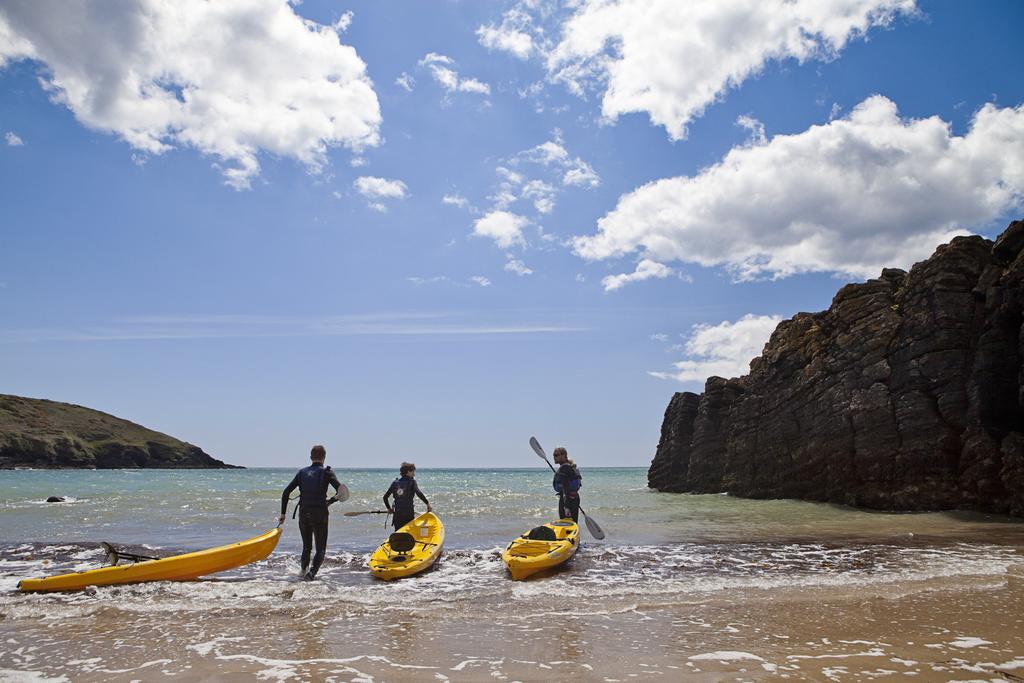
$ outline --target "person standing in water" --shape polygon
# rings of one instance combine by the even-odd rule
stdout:
[[[561,519],[571,517],[574,521],[578,522],[580,506],[580,499],[579,490],[582,486],[582,476],[574,462],[568,458],[567,451],[564,447],[558,447],[553,450],[553,458],[558,467],[554,475],[553,484],[554,490],[559,496],[559,515]]]
[[[328,533],[329,504],[337,500],[337,495],[343,486],[329,466],[325,467],[326,449],[321,445],[314,445],[311,450],[311,464],[299,471],[284,490],[281,499],[281,512],[279,516],[279,525],[284,522],[290,495],[294,489],[299,488],[300,493],[298,515],[299,529],[303,545],[301,557],[301,572],[305,580],[314,580],[325,556]],[[333,486],[335,490],[335,496],[327,500],[328,485]],[[314,540],[316,549],[310,566],[310,555]]]
[[[415,518],[414,503],[414,495],[419,497],[427,506],[427,512],[432,512],[432,506],[419,488],[415,480],[416,468],[414,463],[403,462],[400,468],[400,477],[394,480],[383,497],[383,501],[389,512],[393,513],[393,526],[397,530],[411,521]],[[394,505],[388,500],[394,496]]]

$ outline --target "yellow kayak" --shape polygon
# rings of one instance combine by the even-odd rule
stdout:
[[[502,558],[508,567],[513,579],[520,580],[539,572],[565,563],[573,557],[579,547],[579,526],[571,519],[566,518],[535,528],[512,541],[502,554]]]
[[[19,582],[18,587],[21,591],[62,591],[79,590],[89,586],[98,586],[168,580],[178,581],[194,579],[201,576],[227,570],[265,559],[275,548],[281,536],[281,528],[276,528],[259,536],[240,542],[190,553],[164,558],[148,560],[43,578],[25,579]]]
[[[369,564],[373,576],[382,580],[391,580],[406,577],[420,572],[432,566],[442,551],[445,535],[444,527],[439,518],[432,513],[424,513],[396,531],[372,554]]]

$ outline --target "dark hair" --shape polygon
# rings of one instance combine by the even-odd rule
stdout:
[[[326,450],[324,446],[317,444],[312,447],[310,457],[312,461],[323,461],[326,457]]]
[[[408,472],[416,470],[416,464],[408,462],[403,462],[400,467],[400,475],[405,476]]]

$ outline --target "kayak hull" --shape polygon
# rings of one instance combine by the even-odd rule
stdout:
[[[26,592],[74,591],[89,587],[159,581],[179,581],[195,579],[201,576],[224,571],[265,559],[276,547],[281,535],[281,528],[276,528],[259,536],[240,542],[171,557],[113,566],[43,578],[23,579],[18,586],[19,590]]]
[[[552,531],[555,540],[542,540],[530,537],[534,529],[513,540],[501,555],[514,580],[521,580],[545,570],[563,565],[574,556],[579,546],[579,526],[571,519],[566,518],[542,525]]]
[[[381,580],[388,581],[406,577],[422,572],[433,565],[442,552],[445,535],[445,529],[439,518],[432,513],[424,513],[396,531],[396,533],[409,533],[417,543],[410,551],[400,552],[391,548],[389,541],[383,542],[371,556],[369,566],[374,577]]]

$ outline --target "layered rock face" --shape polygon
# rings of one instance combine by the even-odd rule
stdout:
[[[0,468],[24,467],[41,468],[228,468],[234,467],[214,458],[195,446],[114,416],[77,405],[0,394]]]
[[[842,287],[826,312],[801,313],[779,325],[746,376],[732,379],[709,378],[703,394],[676,393],[666,410],[660,442],[648,474],[649,486],[664,491],[704,493],[723,492],[752,498],[795,498],[890,510],[969,509],[1024,516],[1024,221],[1014,221],[994,243],[978,236],[956,238],[907,272],[886,268],[880,278]]]

